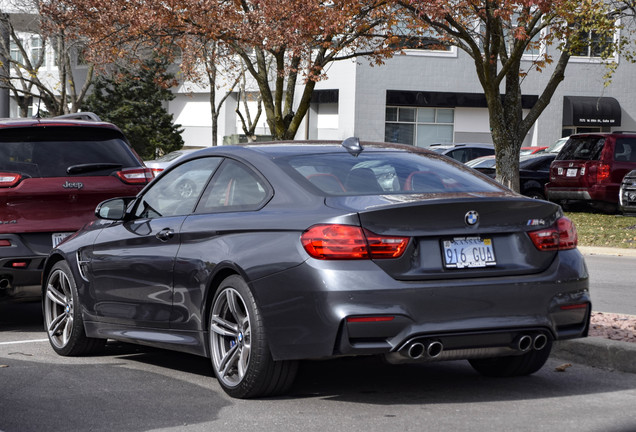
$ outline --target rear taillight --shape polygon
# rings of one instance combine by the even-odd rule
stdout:
[[[130,184],[145,184],[152,180],[153,176],[152,170],[149,168],[134,168],[132,169],[125,169],[116,173],[119,178],[125,183]]]
[[[611,169],[609,165],[605,164],[598,164],[597,167],[596,175],[597,179],[597,183],[600,183],[609,180],[611,172]]]
[[[5,187],[12,187],[18,184],[20,181],[22,177],[20,174],[16,173],[6,173],[0,172],[0,188]]]
[[[528,233],[535,246],[540,250],[544,251],[573,249],[577,247],[578,239],[577,232],[574,224],[568,217],[561,217],[549,228]]]
[[[151,169],[153,176],[154,177],[158,176],[160,172],[161,172],[165,169],[161,168],[151,168]]]
[[[310,228],[301,235],[301,243],[309,255],[316,259],[329,260],[382,259],[401,257],[409,241],[409,237],[382,236],[356,226],[331,224],[329,225],[317,225]]]

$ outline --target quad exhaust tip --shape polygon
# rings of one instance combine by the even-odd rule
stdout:
[[[526,352],[531,349],[538,350],[542,350],[547,345],[548,339],[546,335],[542,333],[539,333],[535,335],[522,335],[517,338],[514,343],[514,348],[522,352]]]
[[[414,360],[419,359],[435,359],[442,355],[444,351],[444,346],[442,342],[438,340],[433,340],[425,341],[421,340],[409,344],[406,349],[401,351],[403,356],[405,353],[409,358]],[[548,337],[543,333],[537,333],[535,334],[523,334],[518,336],[509,347],[523,353],[533,350],[541,350],[545,348],[548,342]]]
[[[410,345],[407,351],[408,356],[413,359],[418,359],[423,357],[430,358],[436,358],[440,356],[443,351],[443,344],[438,341],[434,341],[425,343],[416,342]]]

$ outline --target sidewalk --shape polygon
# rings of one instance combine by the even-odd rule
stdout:
[[[552,356],[567,361],[580,364],[623,372],[636,373],[636,343],[617,341],[599,337],[589,337],[587,338],[555,342],[552,352]],[[636,249],[593,247],[578,246],[578,249],[585,255],[600,255],[636,257]]]

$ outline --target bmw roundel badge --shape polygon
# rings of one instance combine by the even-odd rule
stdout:
[[[467,225],[472,226],[476,225],[478,223],[479,219],[479,214],[475,211],[470,211],[466,213],[465,217],[465,221]]]

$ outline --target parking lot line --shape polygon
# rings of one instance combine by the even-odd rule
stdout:
[[[27,343],[44,342],[48,341],[48,339],[36,339],[34,340],[13,341],[5,342],[0,342],[0,345],[4,345],[21,344]]]

